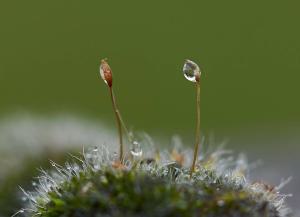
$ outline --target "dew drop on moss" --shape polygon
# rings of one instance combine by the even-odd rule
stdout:
[[[132,148],[130,152],[133,157],[141,157],[143,153],[143,152],[140,145],[137,141],[133,141],[132,146]]]
[[[217,203],[219,207],[225,206],[223,205],[225,204],[224,200],[218,200]]]

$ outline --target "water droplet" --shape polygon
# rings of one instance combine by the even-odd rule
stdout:
[[[98,152],[98,147],[94,147],[93,152]]]
[[[224,200],[218,200],[217,202],[218,206],[222,207],[222,205],[223,207],[225,203]]]
[[[24,209],[20,209],[22,210],[19,210],[19,213],[24,213]]]
[[[36,182],[32,182],[32,186],[36,186],[38,184]]]
[[[137,157],[141,157],[143,153],[142,149],[141,149],[140,145],[137,141],[133,141],[132,146],[132,148],[130,152],[132,156]]]
[[[118,157],[118,153],[117,152],[113,152],[113,153],[112,157],[113,161],[117,161]]]
[[[190,60],[186,60],[183,67],[183,73],[186,79],[193,82],[196,82],[200,79],[201,73],[199,66],[194,62]]]
[[[96,163],[93,167],[95,168],[93,169],[99,170],[100,168],[101,167],[97,164]]]
[[[23,201],[25,201],[23,202],[27,201],[27,197],[24,197],[23,195],[22,200]]]

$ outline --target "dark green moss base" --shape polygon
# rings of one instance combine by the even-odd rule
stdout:
[[[79,178],[73,177],[70,182],[66,182],[58,192],[51,192],[50,195],[51,202],[44,204],[45,209],[40,209],[41,216],[48,217],[121,217],[182,217],[202,216],[205,217],[275,217],[279,216],[275,208],[268,202],[263,200],[257,195],[255,201],[252,195],[242,189],[234,189],[222,183],[208,184],[204,182],[198,182],[194,184],[177,184],[165,178],[157,178],[135,171],[107,170],[106,171],[90,172],[92,174],[81,174]]]

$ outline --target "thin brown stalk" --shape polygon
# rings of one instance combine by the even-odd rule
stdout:
[[[195,171],[195,167],[197,159],[200,146],[200,82],[196,82],[195,85],[196,83],[196,125],[195,138],[194,155],[192,165],[190,171],[190,177],[191,179],[194,171]]]
[[[124,158],[123,153],[123,146],[122,129],[122,119],[116,103],[115,96],[112,87],[109,87],[109,90],[113,107],[115,113],[117,125],[119,138],[119,146],[120,144],[119,151],[119,158],[120,162],[122,162]]]

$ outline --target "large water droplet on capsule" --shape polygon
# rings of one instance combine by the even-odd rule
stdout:
[[[137,141],[133,141],[132,146],[132,148],[130,152],[133,157],[141,157],[143,153],[143,152],[140,145]]]
[[[199,79],[201,75],[201,72],[199,66],[194,62],[190,60],[186,60],[183,67],[183,73],[186,79],[193,82],[197,82]]]

